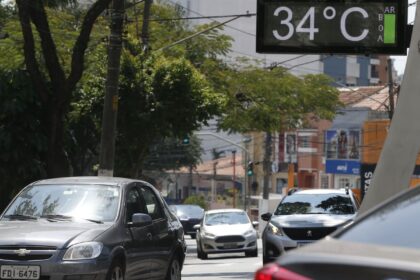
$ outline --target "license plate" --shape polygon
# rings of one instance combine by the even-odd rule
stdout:
[[[6,265],[2,265],[0,271],[0,278],[3,279],[26,279],[35,280],[40,278],[40,267],[38,266],[24,266]]]
[[[224,246],[225,249],[230,249],[237,248],[237,243],[225,243]]]

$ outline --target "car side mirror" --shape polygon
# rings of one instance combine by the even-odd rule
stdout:
[[[272,216],[272,214],[268,212],[261,215],[262,220],[267,221],[269,221]]]
[[[152,219],[150,215],[142,213],[136,213],[132,215],[132,222],[128,223],[129,227],[140,227],[150,225],[152,224]]]
[[[199,225],[201,224],[197,224],[193,226],[193,229],[198,230],[199,230],[201,226]]]
[[[259,224],[259,222],[257,221],[253,221],[252,224],[255,229]]]

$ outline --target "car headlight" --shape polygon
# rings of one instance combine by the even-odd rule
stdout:
[[[251,229],[247,231],[243,234],[246,236],[254,234],[254,230]]]
[[[103,246],[103,244],[98,242],[84,242],[86,243],[82,243],[74,245],[67,249],[66,253],[64,255],[63,260],[75,260],[92,259],[97,258],[100,254],[102,250]]]
[[[281,228],[278,227],[271,223],[268,223],[267,228],[269,232],[275,235],[283,236],[284,235],[281,229]]]
[[[213,238],[216,236],[213,234],[208,232],[204,232],[204,237],[207,238]]]

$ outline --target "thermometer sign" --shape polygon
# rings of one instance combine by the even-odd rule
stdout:
[[[329,0],[318,1],[308,0],[291,1],[287,0],[258,0],[257,13],[257,52],[266,53],[348,53],[371,54],[406,54],[405,37],[407,8],[406,1],[395,1],[389,0],[385,2],[377,0],[360,1],[350,0],[333,2]]]

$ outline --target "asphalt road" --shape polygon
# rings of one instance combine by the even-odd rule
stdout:
[[[252,280],[254,276],[255,271],[262,266],[261,238],[258,240],[259,252],[258,257],[245,257],[244,253],[224,254],[209,254],[207,260],[198,259],[196,253],[196,241],[188,237],[186,237],[187,245],[187,255],[182,272],[182,278],[189,280],[209,280],[232,279],[239,279]]]

